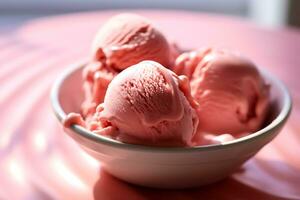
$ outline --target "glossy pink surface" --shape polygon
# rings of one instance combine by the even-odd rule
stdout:
[[[100,169],[102,165],[84,153],[73,140],[66,135],[51,110],[49,96],[49,90],[54,80],[68,65],[88,56],[91,41],[99,26],[108,18],[117,12],[106,12],[79,14],[40,19],[23,24],[11,34],[0,34],[0,161],[0,199],[118,199],[126,197],[130,199],[241,199],[300,199],[300,98],[300,87],[298,77],[300,73],[300,31],[287,29],[283,30],[265,30],[243,21],[232,18],[183,12],[159,11],[138,11],[143,15],[152,19],[167,36],[181,41],[184,48],[196,48],[205,45],[213,45],[238,50],[243,54],[255,61],[258,66],[262,66],[283,80],[291,90],[294,102],[293,112],[287,124],[279,136],[234,174],[226,180],[209,186],[187,190],[158,190],[134,186],[118,180]]]

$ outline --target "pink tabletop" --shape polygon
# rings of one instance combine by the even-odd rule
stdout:
[[[288,29],[280,30],[266,30],[239,19],[220,16],[198,14],[187,12],[163,11],[139,11],[137,12],[151,18],[168,37],[178,42],[182,48],[196,48],[204,46],[217,46],[239,51],[253,60],[258,66],[266,68],[285,82],[288,86],[293,96],[294,106],[290,119],[280,135],[230,177],[223,181],[209,186],[186,190],[159,190],[134,186],[116,179],[101,169],[101,164],[84,153],[74,141],[64,134],[51,109],[49,98],[49,90],[56,77],[69,65],[88,56],[91,41],[96,31],[102,23],[116,12],[104,12],[67,15],[30,21],[19,26],[15,31],[0,35],[0,158],[0,199],[123,199],[275,199],[300,199],[300,86],[299,82],[300,68],[300,31]]]

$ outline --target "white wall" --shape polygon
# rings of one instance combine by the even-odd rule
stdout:
[[[120,9],[148,8],[175,9],[179,9],[210,12],[225,14],[236,15],[250,18],[256,23],[265,26],[269,26],[273,27],[285,25],[287,21],[288,11],[288,2],[291,0],[0,0],[0,26],[2,21],[7,21],[3,18],[13,18],[17,20],[29,17],[69,12],[109,9]]]
[[[123,8],[153,8],[176,9],[180,9],[197,10],[214,12],[232,14],[241,15],[245,15],[247,7],[248,0],[111,0],[113,1],[105,0],[0,0],[0,13],[28,13],[59,12],[68,11],[91,10],[100,9]]]

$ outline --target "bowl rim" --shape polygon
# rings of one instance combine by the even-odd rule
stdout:
[[[173,152],[175,153],[182,152],[182,153],[194,151],[213,151],[226,148],[230,148],[234,146],[239,144],[248,142],[251,140],[257,140],[270,134],[272,129],[275,129],[285,122],[289,116],[292,108],[292,101],[290,93],[287,88],[281,80],[272,75],[264,69],[258,68],[259,72],[265,77],[273,82],[276,82],[277,85],[283,93],[283,107],[277,116],[273,121],[263,128],[255,132],[237,139],[219,144],[204,145],[192,147],[158,147],[135,144],[124,143],[95,133],[86,129],[79,125],[71,125],[70,129],[75,133],[93,142],[99,143],[113,147],[129,150],[149,151],[154,152],[169,153]],[[87,61],[83,60],[71,65],[62,73],[58,77],[55,81],[51,89],[50,96],[51,103],[54,113],[60,122],[66,117],[66,113],[63,110],[59,102],[59,92],[64,80],[78,70],[86,65]]]

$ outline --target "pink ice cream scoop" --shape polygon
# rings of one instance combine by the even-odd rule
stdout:
[[[117,71],[120,71],[130,66],[138,63],[144,60],[152,60],[158,62],[166,67],[172,67],[174,60],[174,51],[163,34],[159,31],[144,17],[134,14],[125,13],[114,16],[110,19],[101,27],[94,40],[92,48],[92,54],[95,60],[105,62],[107,66],[111,67]]]
[[[112,79],[116,76],[117,72],[105,66],[105,64],[101,62],[95,61],[88,63],[85,67],[83,71],[83,77],[84,81],[83,86],[83,90],[85,95],[85,99],[81,107],[81,112],[84,117],[90,117],[95,113],[97,105],[103,102],[106,91],[107,88]]]
[[[249,134],[258,130],[264,123],[268,108],[269,98],[269,87],[265,82],[254,64],[247,59],[242,57],[237,54],[219,50],[209,49],[204,49],[197,52],[184,53],[181,57],[178,57],[176,70],[191,77],[191,85],[192,95],[199,104],[197,110],[199,121],[198,134],[208,133],[218,135],[228,133],[236,137],[238,137],[244,134]],[[180,68],[180,62],[182,66]]]
[[[190,94],[188,80],[185,76],[178,76],[174,73],[156,62],[152,61],[143,61],[124,70],[113,79],[108,88],[105,96],[104,103],[98,107],[94,118],[101,124],[100,130],[106,126],[110,126],[115,127],[115,132],[111,133],[111,136],[118,140],[125,142],[130,143],[160,146],[192,146],[192,140],[197,130],[198,120],[194,107],[196,106]]]

